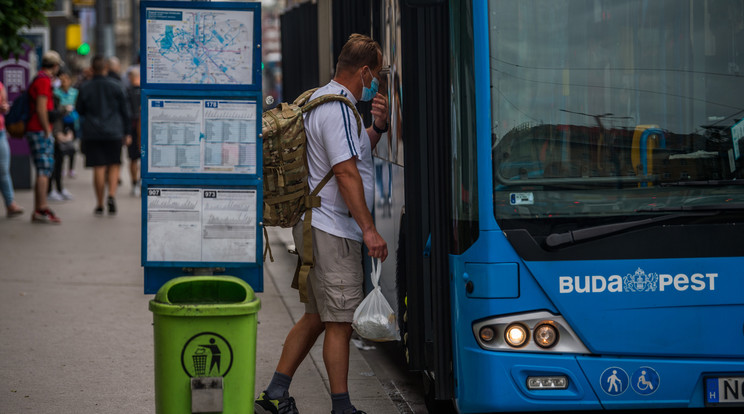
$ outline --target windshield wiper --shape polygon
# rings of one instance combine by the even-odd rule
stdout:
[[[693,187],[713,187],[731,185],[744,185],[744,180],[738,179],[740,180],[701,180],[693,181],[661,182],[657,183],[658,186],[663,187],[672,187],[676,186]]]
[[[730,211],[744,210],[744,203],[716,203],[714,204],[686,205],[667,207],[653,207],[635,210],[638,212],[681,212],[696,211],[700,212],[705,211],[711,211],[715,212]]]
[[[691,212],[676,214],[670,214],[644,219],[626,222],[595,226],[577,230],[574,230],[562,233],[553,233],[547,236],[546,243],[549,247],[556,247],[567,244],[572,244],[581,241],[613,234],[629,229],[648,225],[681,217],[708,216],[717,214],[717,211],[703,211],[701,212]]]

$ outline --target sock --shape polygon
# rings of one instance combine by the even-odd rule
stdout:
[[[353,412],[354,408],[350,401],[349,392],[345,392],[347,393],[331,394],[332,402],[332,409],[333,413],[340,414],[344,414],[348,412]]]
[[[288,394],[288,389],[290,385],[292,378],[286,375],[275,371],[271,381],[265,392],[267,397],[270,399],[277,399],[286,397]]]

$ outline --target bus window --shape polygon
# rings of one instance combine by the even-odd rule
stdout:
[[[711,205],[731,205],[744,202],[744,163],[742,137],[744,133],[744,25],[744,3],[737,1],[617,1],[489,0],[490,70],[492,97],[492,147],[495,217],[502,229],[527,228],[536,240],[561,228],[561,232],[596,224],[626,221],[641,214],[660,214],[661,210],[693,208]]]
[[[452,238],[450,246],[451,253],[460,254],[476,241],[478,234],[478,203],[476,147],[475,98],[474,68],[470,64],[473,60],[473,48],[472,16],[464,15],[472,12],[468,7],[466,12],[456,7],[452,12],[452,25],[451,32],[454,39],[451,53],[453,54],[452,80],[452,156],[453,160],[452,171]]]

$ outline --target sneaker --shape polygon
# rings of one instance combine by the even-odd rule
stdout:
[[[74,198],[72,194],[66,189],[63,189],[60,194],[66,200],[73,200]]]
[[[94,215],[99,216],[103,216],[104,212],[104,211],[103,207],[96,207],[94,210]]]
[[[60,224],[61,220],[54,214],[54,212],[49,209],[42,210],[35,210],[31,218],[32,222],[38,223]]]
[[[48,193],[47,198],[50,201],[65,201],[65,199],[63,195],[57,191],[56,190],[52,190],[52,191]]]
[[[14,203],[12,203],[10,207],[7,207],[7,217],[9,218],[13,218],[19,216],[23,214],[24,210],[23,208]]]
[[[271,400],[266,396],[265,392],[262,392],[254,404],[254,414],[299,414],[298,410],[297,410],[294,398],[288,397]]]
[[[344,413],[342,414],[366,414],[366,412],[358,410],[357,411],[354,407],[352,410],[353,411],[344,411]],[[332,409],[331,414],[335,414],[335,410],[334,412]]]
[[[115,200],[113,197],[109,196],[107,199],[107,203],[108,213],[110,215],[114,215],[117,213],[117,209]]]
[[[132,188],[131,186],[130,195],[133,197],[140,197],[141,193],[141,189],[139,181],[134,183],[132,183]]]

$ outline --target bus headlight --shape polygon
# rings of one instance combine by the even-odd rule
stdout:
[[[484,326],[480,331],[480,339],[485,342],[490,342],[494,339],[495,335],[495,332],[493,328],[489,326]]]
[[[474,322],[472,326],[473,338],[483,350],[515,352],[566,353],[585,354],[591,354],[571,328],[562,316],[546,311],[533,311],[486,318]]]
[[[505,333],[505,341],[511,346],[517,348],[523,346],[527,342],[529,338],[528,331],[526,327],[520,323],[513,323],[506,328]]]
[[[537,345],[542,348],[549,348],[555,345],[558,341],[559,335],[557,328],[549,322],[545,322],[537,326],[534,330],[534,340]]]

